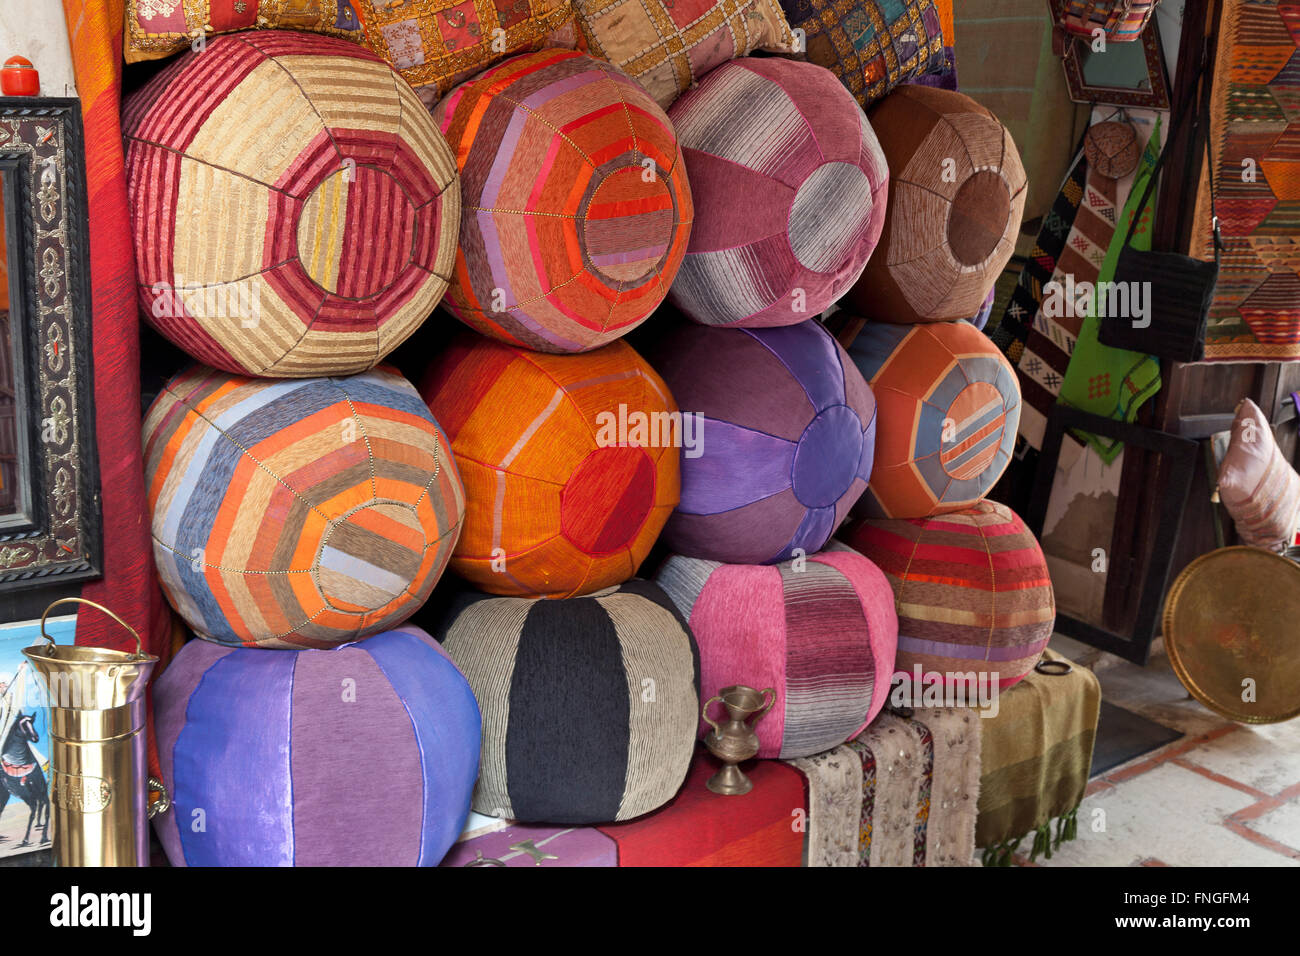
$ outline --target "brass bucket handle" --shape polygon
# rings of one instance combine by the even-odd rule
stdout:
[[[141,639],[137,631],[111,610],[95,602],[77,597],[66,597],[55,601],[46,608],[42,616],[40,625],[41,637],[45,639],[51,647],[56,643],[46,632],[45,627],[47,618],[52,610],[60,605],[72,603],[87,605],[100,611],[110,617],[124,628],[135,638],[136,646],[135,658],[145,658]]]

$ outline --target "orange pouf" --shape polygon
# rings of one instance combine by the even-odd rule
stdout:
[[[452,569],[489,593],[516,596],[568,597],[587,594],[631,578],[679,501],[681,418],[665,383],[631,347],[620,341],[577,356],[535,353],[465,332],[444,352],[425,375],[420,391],[449,436],[466,488],[467,509],[463,533],[451,561]]]

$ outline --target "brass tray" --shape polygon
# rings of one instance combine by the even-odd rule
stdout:
[[[1164,641],[1173,669],[1192,696],[1210,709],[1234,721],[1252,724],[1276,723],[1300,716],[1300,564],[1280,555],[1254,547],[1236,546],[1219,549],[1198,557],[1181,572],[1168,593],[1163,616]],[[1247,700],[1246,679],[1254,680],[1254,701]]]

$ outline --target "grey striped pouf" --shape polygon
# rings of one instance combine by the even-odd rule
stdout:
[[[526,599],[473,593],[460,597],[449,610],[437,636],[472,686],[482,714],[482,758],[472,806],[477,812],[529,822],[584,824],[623,821],[654,810],[674,796],[685,776],[695,743],[699,701],[699,655],[689,628],[663,590],[653,583],[635,579],[585,597],[564,599]]]

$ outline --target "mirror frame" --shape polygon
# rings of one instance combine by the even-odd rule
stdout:
[[[15,387],[22,488],[18,513],[0,516],[0,593],[80,582],[102,575],[102,523],[92,387],[91,314],[85,165],[80,100],[73,98],[0,98],[0,174],[3,178]]]
[[[1145,27],[1137,40],[1115,45],[1129,47],[1139,43],[1144,55],[1151,89],[1145,91],[1119,87],[1091,86],[1084,80],[1080,47],[1090,50],[1090,40],[1082,37],[1069,38],[1062,59],[1062,63],[1070,99],[1077,104],[1125,106],[1166,111],[1171,110],[1171,97],[1157,21],[1153,18]]]

